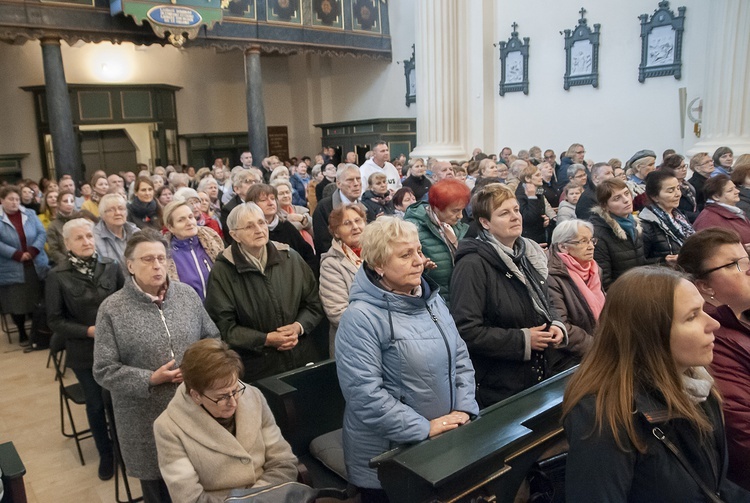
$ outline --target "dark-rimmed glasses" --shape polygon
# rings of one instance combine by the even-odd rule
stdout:
[[[735,266],[740,273],[744,273],[750,270],[750,257],[746,256],[726,264],[703,271],[700,275],[700,277],[704,277],[711,273],[728,267]]]
[[[246,389],[245,385],[238,381],[240,385],[240,388],[231,393],[222,396],[217,399],[214,399],[202,393],[200,394],[217,405],[222,406],[226,406],[232,398],[238,401]]]

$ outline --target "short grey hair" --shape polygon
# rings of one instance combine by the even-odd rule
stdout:
[[[211,177],[206,177],[201,180],[198,185],[197,190],[199,192],[205,192],[208,186],[208,185],[215,184],[218,189],[218,184],[217,180]]]
[[[93,232],[94,227],[94,223],[88,219],[82,218],[76,218],[70,220],[63,225],[62,232],[63,240],[67,241],[70,236],[75,229],[85,227],[89,230]]]
[[[227,219],[227,226],[229,230],[236,230],[240,223],[244,222],[248,217],[265,218],[263,211],[258,205],[253,202],[247,202],[238,205],[231,211]]]
[[[273,181],[274,180],[285,173],[286,173],[287,176],[291,176],[289,169],[285,166],[284,165],[280,165],[273,169],[273,170],[270,176],[269,180]]]
[[[311,177],[314,178],[321,172],[321,165],[319,164],[317,164],[313,166],[311,170]]]
[[[98,206],[100,214],[104,213],[112,206],[116,204],[121,204],[127,207],[127,202],[125,198],[119,193],[109,193],[102,197]]]
[[[252,178],[256,178],[256,175],[250,170],[242,168],[242,169],[237,171],[233,171],[231,175],[232,187],[234,188],[239,187],[242,183],[247,181]]]
[[[278,186],[283,185],[287,186],[290,190],[290,191],[294,191],[290,181],[287,179],[278,179],[278,178],[271,181],[270,185],[275,188],[278,188]]]
[[[512,162],[509,168],[510,173],[517,178],[519,177],[522,170],[526,168],[529,163],[522,159],[518,159]]]
[[[575,163],[568,166],[567,170],[567,174],[569,179],[573,179],[575,175],[577,172],[582,170],[586,173],[586,168],[584,165]]]
[[[361,258],[371,267],[383,267],[393,252],[393,244],[416,241],[420,242],[417,227],[412,223],[393,216],[384,216],[365,226],[361,240]]]
[[[344,164],[342,167],[341,164],[337,170],[336,177],[336,182],[341,182],[347,172],[351,170],[355,170],[360,173],[359,167],[354,164]]]
[[[590,222],[578,219],[571,219],[557,224],[551,238],[551,243],[552,245],[567,243],[575,239],[579,232],[579,227],[586,227],[593,235],[594,230],[593,226]]]

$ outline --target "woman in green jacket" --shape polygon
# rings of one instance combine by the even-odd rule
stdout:
[[[468,230],[468,225],[460,221],[463,211],[470,199],[470,190],[464,183],[455,179],[445,179],[431,186],[428,193],[428,201],[415,204],[408,208],[405,215],[405,220],[414,223],[417,227],[424,255],[434,263],[428,264],[424,274],[437,283],[440,288],[439,293],[448,305],[450,304],[450,282],[459,240],[463,238]]]

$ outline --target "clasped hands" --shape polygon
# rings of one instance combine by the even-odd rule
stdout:
[[[301,332],[301,325],[295,321],[294,323],[277,328],[276,330],[267,334],[265,345],[273,347],[280,351],[285,351],[293,349],[298,343]]]

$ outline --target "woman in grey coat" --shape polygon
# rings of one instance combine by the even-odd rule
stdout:
[[[101,304],[96,321],[93,373],[98,383],[111,392],[119,442],[128,474],[141,480],[145,503],[171,501],[159,470],[152,423],[166,408],[183,378],[179,366],[184,352],[190,344],[200,339],[219,336],[219,331],[204,309],[200,298],[190,286],[177,282],[170,283],[166,277],[167,247],[161,236],[151,230],[144,230],[134,235],[128,242],[124,255],[127,269],[132,278],[126,280],[123,289],[110,296]]]

